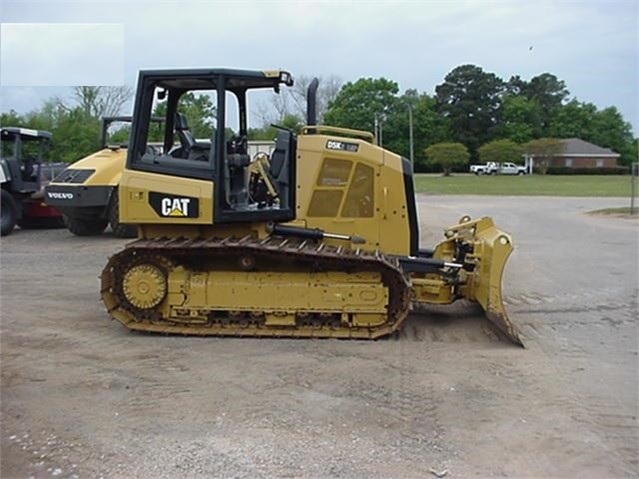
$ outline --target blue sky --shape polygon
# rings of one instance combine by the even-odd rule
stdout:
[[[637,1],[544,2],[534,1],[311,2],[135,1],[38,2],[2,0],[0,4],[0,20],[5,23],[122,23],[124,30],[123,64],[115,52],[105,59],[98,35],[86,35],[81,45],[86,54],[84,61],[72,60],[65,69],[71,76],[87,71],[104,72],[104,66],[120,70],[125,83],[134,86],[138,69],[200,66],[257,69],[284,68],[295,74],[314,75],[339,75],[345,82],[363,77],[385,77],[398,82],[402,91],[411,88],[431,94],[447,73],[458,65],[472,63],[507,80],[516,73],[526,79],[548,71],[565,81],[572,96],[601,108],[615,105],[633,126],[635,133],[639,132],[638,67],[639,23]],[[0,88],[0,109],[24,112],[37,108],[48,96],[68,94],[68,89],[59,87],[4,87]],[[67,62],[64,49],[56,48],[63,38],[52,35],[36,39],[62,63]],[[38,75],[37,65],[7,60],[3,54],[2,68],[18,69],[21,76]],[[62,85],[65,81],[51,75],[51,85]]]

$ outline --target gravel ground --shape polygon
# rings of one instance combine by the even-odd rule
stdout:
[[[639,223],[634,220],[586,215],[587,210],[626,205],[625,199],[419,196],[423,247],[436,243],[443,227],[465,214],[488,214],[515,239],[516,249],[507,268],[504,287],[509,315],[523,332],[527,350],[502,343],[472,303],[446,308],[429,308],[411,317],[398,339],[368,341],[189,338],[130,333],[108,317],[98,297],[98,275],[108,256],[127,242],[110,237],[77,239],[64,230],[16,231],[1,242],[1,477],[76,478],[273,477],[414,478],[435,477],[431,471],[448,472],[446,477],[635,477],[639,475],[637,316]]]

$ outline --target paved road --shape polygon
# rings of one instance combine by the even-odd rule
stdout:
[[[448,470],[449,477],[634,477],[638,475],[637,319],[639,223],[627,219],[588,216],[586,210],[625,205],[624,199],[419,196],[423,247],[433,243],[445,225],[453,223],[463,214],[489,214],[515,238],[516,249],[507,268],[504,289],[510,315],[525,333],[526,351],[501,342],[475,306],[461,304],[449,309],[429,308],[422,314],[412,316],[399,339],[370,342],[183,338],[128,333],[106,315],[98,299],[98,275],[108,256],[126,243],[108,236],[83,240],[60,230],[18,231],[1,241],[2,383],[1,477],[407,477],[430,477],[429,469]]]

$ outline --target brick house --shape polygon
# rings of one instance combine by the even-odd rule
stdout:
[[[596,168],[615,168],[618,166],[617,161],[620,155],[609,148],[604,148],[577,138],[560,139],[559,141],[563,146],[563,152],[552,158],[549,165],[550,167],[583,169]],[[534,159],[524,154],[525,164],[529,171],[535,168]]]
[[[551,161],[551,166],[556,167],[581,168],[613,168],[618,166],[617,161],[620,155],[609,148],[604,148],[577,138],[561,139],[560,141],[564,148],[563,153],[555,156]]]

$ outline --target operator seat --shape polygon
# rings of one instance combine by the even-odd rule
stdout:
[[[278,132],[276,139],[274,151],[271,153],[269,173],[273,180],[278,181],[287,157],[288,143],[289,140],[287,132]]]
[[[196,145],[196,141],[189,129],[188,125],[187,120],[184,114],[178,112],[175,115],[175,129],[180,141],[182,150],[182,158],[188,158],[190,152]]]
[[[27,155],[23,160],[23,164],[21,166],[21,176],[23,181],[27,182],[36,181],[36,174],[35,167],[37,163],[37,159],[31,155]]]
[[[292,132],[285,130],[278,130],[275,142],[275,150],[271,153],[270,164],[270,168],[268,174],[274,186],[281,201],[287,201],[284,199],[289,198],[291,186],[289,178],[291,174],[291,152],[295,152],[296,146],[296,139]],[[283,202],[282,206],[287,207],[291,206]]]

